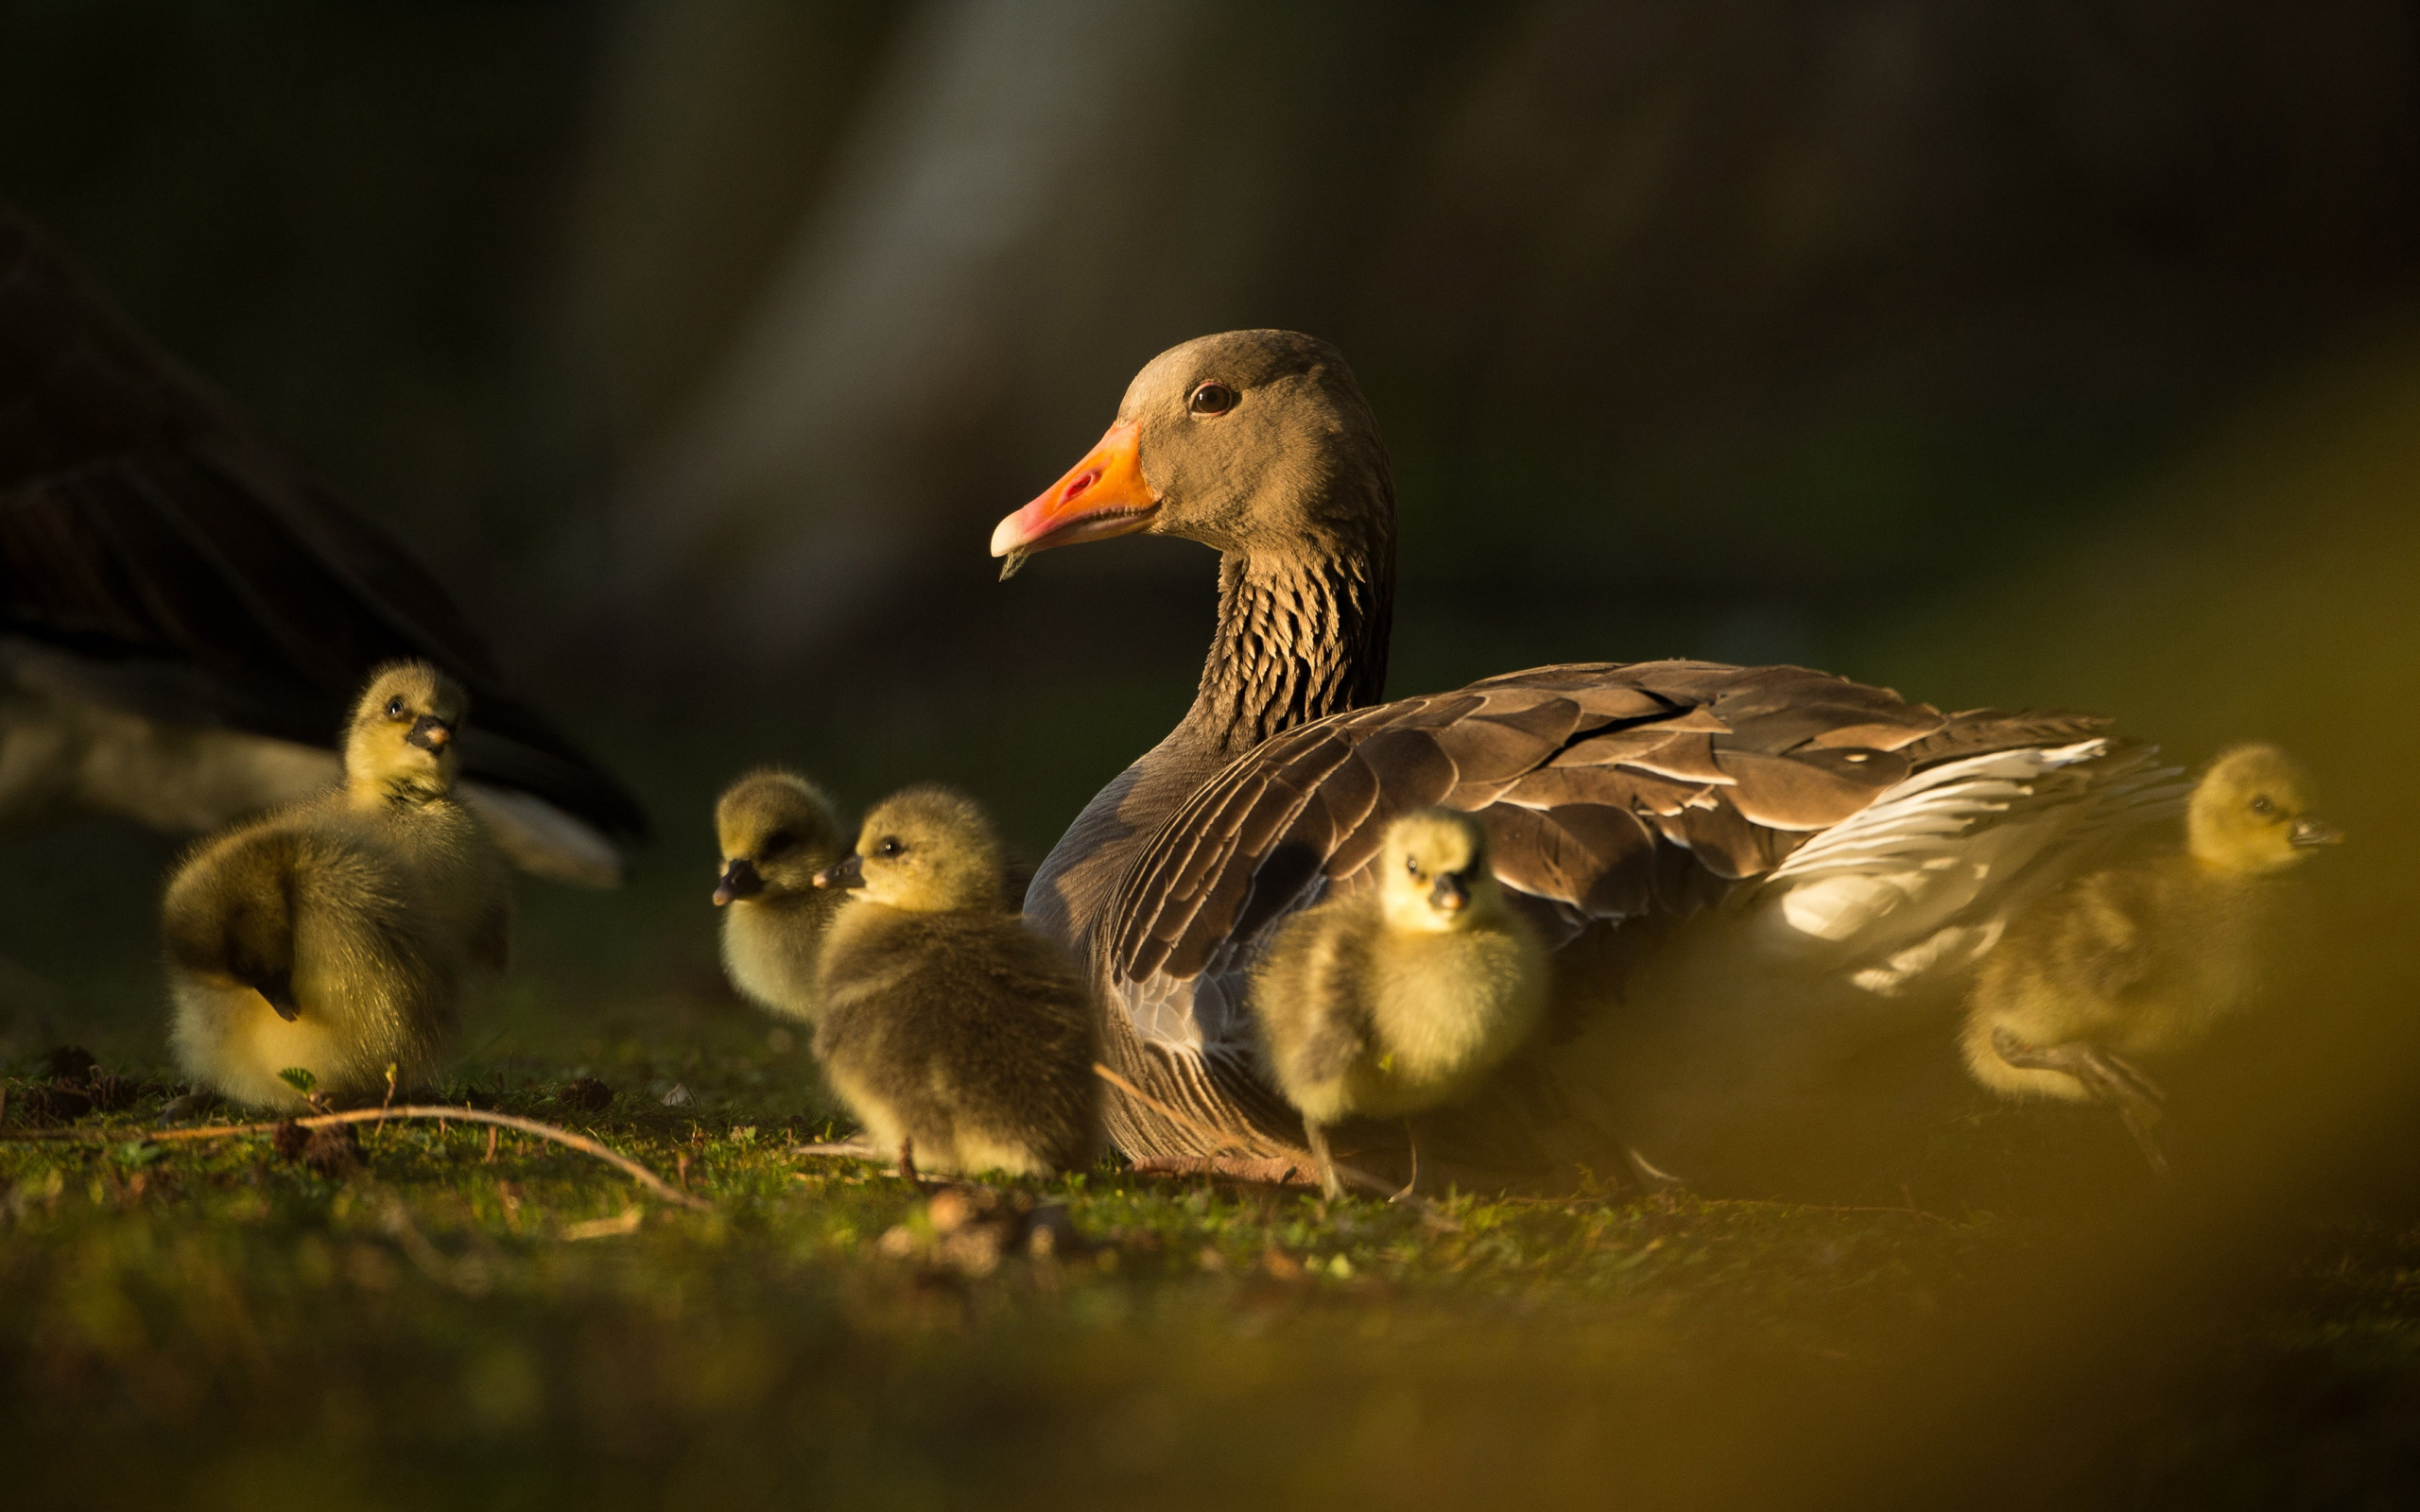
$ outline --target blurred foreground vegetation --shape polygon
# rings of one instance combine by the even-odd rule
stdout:
[[[2030,1213],[1808,1208],[1681,1197],[1446,1201],[1440,1213],[1092,1172],[1009,1195],[1063,1204],[1072,1231],[1041,1259],[969,1227],[936,1234],[926,1201],[893,1174],[790,1154],[821,1122],[799,1102],[795,1054],[691,1040],[614,1045],[604,1071],[627,1089],[606,1110],[578,1111],[557,1080],[502,1074],[505,1108],[589,1129],[713,1199],[709,1214],[661,1207],[593,1160],[507,1134],[407,1124],[364,1135],[365,1168],[333,1175],[277,1156],[263,1136],[168,1146],[140,1143],[153,1100],[99,1119],[123,1143],[0,1144],[0,1432],[19,1503],[218,1507],[862,1504],[884,1506],[1236,1503],[1818,1505],[2087,1503],[2263,1507],[2367,1505],[2420,1469],[2411,1413],[2420,1366],[2420,1227],[2298,1223],[2237,1307],[2165,1317],[2067,1311],[2059,1269],[2160,1238],[2175,1216],[2138,1176],[2125,1204],[2034,1203]],[[1977,1378],[2015,1320],[2038,1360],[2091,1343],[2096,1374],[2071,1383]],[[2026,1162],[2074,1160],[2078,1134],[1999,1115],[1960,1136]],[[651,1090],[676,1069],[694,1101],[670,1110]]]

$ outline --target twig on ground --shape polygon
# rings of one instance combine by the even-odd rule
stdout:
[[[889,1154],[868,1142],[852,1140],[837,1142],[825,1142],[792,1146],[788,1153],[794,1157],[855,1159],[882,1163],[889,1161]]]
[[[1284,1157],[1258,1158],[1208,1156],[1139,1157],[1130,1162],[1135,1174],[1176,1177],[1205,1177],[1270,1186],[1317,1187],[1318,1181],[1316,1167]]]
[[[380,1124],[392,1120],[437,1120],[441,1127],[448,1121],[480,1123],[530,1134],[569,1147],[612,1164],[663,1199],[696,1210],[709,1211],[713,1204],[669,1186],[645,1166],[597,1142],[548,1124],[510,1114],[458,1107],[415,1105],[309,1115],[290,1122],[307,1129],[344,1124]],[[0,1131],[0,1141],[86,1141],[115,1143],[164,1143],[216,1139],[270,1132],[280,1125],[275,1122],[183,1129],[150,1129],[132,1131],[102,1129]]]
[[[636,1232],[641,1225],[643,1214],[641,1210],[633,1204],[617,1216],[586,1221],[566,1226],[560,1234],[562,1239],[575,1242],[599,1238],[621,1236]]]

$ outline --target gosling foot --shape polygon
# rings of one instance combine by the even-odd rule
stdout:
[[[217,1109],[221,1105],[221,1100],[216,1092],[206,1090],[197,1090],[175,1098],[164,1105],[159,1116],[160,1125],[171,1125],[199,1119]]]
[[[1324,1126],[1306,1120],[1305,1125],[1307,1143],[1318,1167],[1324,1197],[1332,1201],[1342,1196],[1343,1188],[1331,1153]]]
[[[1994,1051],[2010,1066],[2058,1072],[2075,1078],[2094,1100],[2113,1106],[2156,1176],[2167,1176],[2169,1165],[2155,1129],[2164,1117],[2169,1095],[2157,1082],[2121,1057],[2083,1040],[2046,1047],[2028,1046],[2004,1028],[1997,1028],[1993,1035]]]
[[[1408,1116],[1404,1121],[1409,1156],[1409,1176],[1405,1185],[1388,1199],[1392,1203],[1398,1203],[1413,1197],[1417,1192],[1421,1175],[1416,1132]]]

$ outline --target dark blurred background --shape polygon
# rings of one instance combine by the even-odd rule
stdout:
[[[1336,340],[1362,376],[1392,448],[1404,523],[1392,691],[1409,694],[1537,662],[1674,656],[1807,662],[1943,703],[2089,707],[2196,763],[2237,738],[2274,738],[2306,757],[2352,844],[2309,869],[2325,925],[2284,970],[2280,1006],[2174,1076],[2186,1194],[2158,1242],[2102,1253],[2120,1283],[2066,1297],[2072,1317],[2133,1325],[2261,1271],[2288,1211],[2408,1211],[2419,1187],[2420,979],[2410,952],[2420,794],[2420,18],[2411,5],[2077,0],[1466,4],[959,0],[899,6],[720,0],[413,5],[0,0],[0,184],[150,331],[435,566],[543,703],[633,779],[660,833],[620,895],[525,886],[521,959],[472,1048],[595,1058],[610,1022],[761,1038],[715,971],[706,804],[747,764],[788,760],[856,803],[920,777],[972,785],[1032,853],[1188,703],[1213,602],[1208,556],[1154,540],[1048,555],[1002,586],[987,533],[1091,445],[1137,366],[1177,340],[1237,325],[1291,325]],[[68,1038],[160,1056],[150,913],[168,843],[98,821],[0,844],[0,1052]],[[2420,1399],[2406,1383],[2377,1400],[2420,1443]],[[1972,1402],[1950,1390],[1901,1439]],[[1999,1443],[2044,1420],[2008,1408]]]
[[[750,762],[790,760],[858,802],[917,777],[973,785],[1033,853],[1187,702],[1213,597],[1205,553],[1155,540],[1046,556],[1012,585],[994,584],[987,530],[1084,451],[1151,353],[1204,331],[1274,323],[1331,336],[1353,359],[1388,430],[1405,518],[1394,692],[1415,692],[1539,661],[1681,655],[1814,662],[1950,705],[2054,703],[2101,709],[2190,761],[2249,734],[2303,750],[2357,836],[2411,834],[2411,745],[2420,397],[2420,31],[2411,6],[2112,3],[1158,5],[1115,0],[794,5],[748,0],[372,6],[11,0],[0,5],[0,184],[148,329],[438,568],[544,704],[631,775],[655,808],[661,836],[622,896],[527,890],[527,990],[720,998],[702,889],[714,788]],[[154,1034],[147,917],[164,842],[95,824],[12,842],[6,994],[49,1027],[138,1002],[128,1033]],[[2382,921],[2405,894],[2365,881],[2342,905]],[[123,941],[98,974],[82,938]]]
[[[2280,738],[2317,761],[2357,833],[2412,833],[2409,782],[2341,767],[2410,742],[2420,379],[2420,30],[2411,6],[2111,3],[1160,5],[1114,0],[798,5],[745,0],[374,6],[14,0],[0,3],[0,184],[148,330],[430,561],[550,709],[642,787],[660,827],[633,886],[615,898],[527,889],[527,990],[722,1001],[700,889],[715,786],[752,761],[799,763],[855,802],[918,777],[968,782],[1038,855],[1090,792],[1162,733],[1188,700],[1213,598],[1206,554],[1155,540],[1049,556],[998,586],[987,530],[1081,455],[1143,360],[1194,334],[1270,323],[1328,335],[1352,357],[1388,431],[1404,517],[1395,693],[1547,661],[1680,656],[1809,662],[1951,705],[2048,702],[2101,709],[2190,761],[2245,734]],[[164,842],[97,823],[26,838],[0,885],[19,1036],[101,1019],[153,1036],[148,911]]]

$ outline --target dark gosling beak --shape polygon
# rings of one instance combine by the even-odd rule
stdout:
[[[1439,876],[1433,885],[1430,896],[1431,906],[1441,912],[1455,913],[1465,907],[1469,900],[1469,890],[1466,881],[1460,875],[1448,872]]]
[[[861,857],[853,852],[838,862],[815,874],[812,880],[817,887],[850,889],[861,887],[865,885]]]
[[[452,740],[454,731],[450,724],[432,715],[423,715],[417,719],[406,739],[411,745],[432,752],[441,751]]]
[[[2290,832],[2290,843],[2298,848],[2311,848],[2341,843],[2344,838],[2343,833],[2339,828],[2322,819],[2308,816],[2296,819]]]
[[[736,900],[751,898],[763,890],[765,884],[760,874],[748,858],[733,858],[727,865],[713,894],[713,902],[717,907],[724,906]]]

